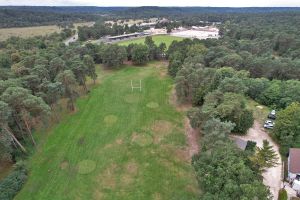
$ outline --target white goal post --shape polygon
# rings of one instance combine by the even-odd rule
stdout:
[[[133,84],[133,80],[131,80],[131,85],[132,91],[133,93],[134,89],[139,89],[139,91],[142,91],[142,83],[141,79],[139,82],[139,86],[134,86]]]

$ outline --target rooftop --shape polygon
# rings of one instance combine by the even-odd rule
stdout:
[[[290,148],[289,151],[289,171],[293,173],[300,173],[300,148]]]
[[[239,149],[240,147],[241,150],[245,150],[247,145],[248,141],[246,141],[242,139],[234,137],[233,139]]]
[[[129,37],[138,36],[147,34],[148,33],[140,32],[138,33],[133,33],[120,35],[116,36],[111,36],[107,38],[109,39],[117,39]]]

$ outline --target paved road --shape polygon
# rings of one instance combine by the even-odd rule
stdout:
[[[76,33],[75,35],[69,38],[64,41],[65,45],[67,45],[67,47],[70,43],[75,42],[78,40],[78,34]]]
[[[270,144],[276,152],[279,159],[278,161],[278,165],[272,168],[267,169],[262,175],[263,175],[263,182],[265,185],[270,187],[270,190],[273,196],[273,199],[276,200],[278,196],[278,192],[281,187],[282,189],[282,161],[279,152],[279,148],[278,146],[266,132],[261,124],[257,121],[255,121],[253,127],[249,129],[247,135],[243,136],[233,136],[246,140],[251,140],[256,142],[258,147],[262,147],[263,145],[263,140],[268,140]]]

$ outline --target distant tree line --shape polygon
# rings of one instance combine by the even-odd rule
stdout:
[[[74,13],[62,13],[48,12],[44,12],[36,11],[37,9],[36,8],[32,10],[20,10],[12,8],[2,7],[0,7],[0,28],[23,27],[33,26],[50,25],[59,25],[69,23],[79,22],[94,21],[100,18],[99,15],[94,14]]]

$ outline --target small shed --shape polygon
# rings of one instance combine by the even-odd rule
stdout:
[[[242,139],[234,137],[233,139],[238,148],[242,149],[240,150],[245,150],[247,145],[248,141],[246,141]]]

